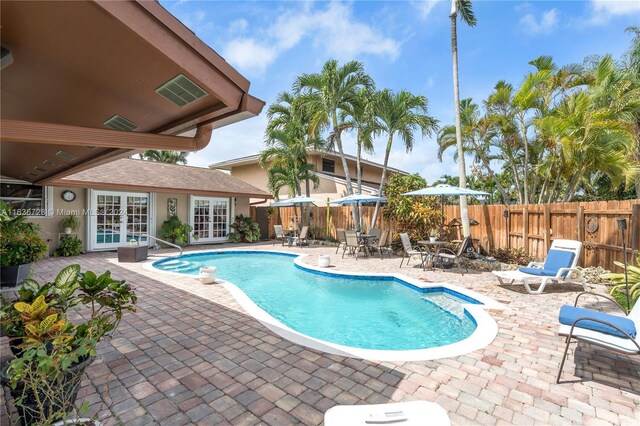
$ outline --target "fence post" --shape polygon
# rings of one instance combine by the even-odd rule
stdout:
[[[544,233],[543,232],[544,239],[544,243],[547,254],[551,245],[551,234],[550,236],[551,226],[550,209],[548,204],[543,204],[543,211]]]
[[[581,252],[580,259],[579,261],[580,265],[584,265],[585,253],[586,249],[584,245],[585,235],[585,231],[584,210],[585,210],[584,206],[579,206],[577,209],[577,240],[583,243],[583,249]]]
[[[632,206],[632,210],[631,223],[629,227],[631,230],[631,245],[632,251],[640,250],[640,204],[636,204]]]
[[[522,231],[524,248],[524,252],[529,255],[529,239],[528,232],[529,222],[528,207],[527,205],[523,205],[522,213],[523,217],[522,219],[523,221]]]

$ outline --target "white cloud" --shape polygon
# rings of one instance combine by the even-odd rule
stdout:
[[[412,4],[418,11],[419,15],[422,20],[426,20],[431,13],[434,8],[440,1],[434,0],[419,0],[417,1],[413,1]]]
[[[236,33],[241,33],[245,32],[249,25],[248,21],[244,18],[240,18],[232,21],[229,24],[229,32],[233,34]]]
[[[532,34],[547,34],[553,31],[557,27],[558,21],[558,12],[556,8],[545,11],[538,20],[533,13],[528,13],[519,20],[520,24],[527,33]]]
[[[599,25],[607,23],[612,18],[616,16],[639,14],[640,12],[640,1],[636,0],[591,0],[590,5],[590,17],[583,21],[583,23],[591,25]]]
[[[315,10],[308,2],[299,10],[285,12],[261,33],[250,38],[244,37],[231,40],[223,51],[223,56],[243,72],[251,71],[262,72],[280,55],[299,44],[305,38],[311,39],[313,46],[340,60],[351,59],[362,54],[369,54],[387,57],[393,61],[399,55],[401,43],[392,38],[386,37],[371,25],[358,21],[354,18],[351,4],[332,2],[325,9]]]
[[[253,71],[261,73],[274,61],[277,55],[277,51],[274,47],[270,47],[251,38],[244,38],[242,39],[235,39],[228,43],[224,51],[222,56],[232,64],[244,71]]]

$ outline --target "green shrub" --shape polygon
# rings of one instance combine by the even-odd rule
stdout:
[[[79,238],[75,237],[71,237],[67,236],[62,238],[60,242],[56,248],[54,254],[56,256],[68,257],[69,256],[75,256],[79,255],[83,253],[83,247],[82,242]]]
[[[172,243],[182,246],[186,245],[189,240],[189,235],[192,231],[192,227],[189,225],[181,222],[177,216],[172,216],[171,218],[163,222],[160,229],[160,238],[164,239]],[[197,239],[197,235],[193,235],[193,239]]]
[[[38,233],[39,229],[38,225],[28,222],[25,216],[21,215],[13,215],[10,207],[0,200],[0,266],[13,266],[31,263],[37,261],[46,253],[48,246],[40,237]]]
[[[229,241],[236,243],[245,242],[252,242],[260,240],[261,232],[258,223],[256,222],[250,217],[240,214],[235,217],[234,223],[230,225],[230,228],[235,231],[229,234]]]
[[[626,286],[624,270],[624,263],[615,261],[614,264],[623,269],[623,273],[609,273],[601,275],[601,278],[611,281],[615,286],[610,290],[610,294],[616,298],[620,302],[622,301],[621,305],[626,308]],[[632,265],[627,265],[628,279],[631,307],[640,299],[640,252],[636,256],[636,266]]]
[[[493,250],[490,254],[497,260],[504,263],[513,264],[524,265],[528,265],[533,259],[530,255],[526,254],[523,249],[517,248],[505,249],[507,248],[498,248]]]

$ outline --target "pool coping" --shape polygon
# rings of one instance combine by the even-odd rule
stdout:
[[[225,280],[217,279],[215,284],[221,284],[233,297],[241,307],[270,330],[282,337],[294,343],[327,353],[343,356],[375,361],[425,361],[458,356],[470,353],[488,346],[498,334],[498,325],[487,311],[491,309],[500,310],[508,309],[506,306],[488,297],[473,291],[444,282],[424,282],[402,274],[388,273],[361,273],[341,271],[333,271],[313,265],[303,263],[304,259],[313,255],[304,253],[298,254],[277,250],[244,249],[246,248],[228,249],[199,250],[188,253],[188,255],[195,255],[211,252],[247,252],[273,254],[283,254],[291,257],[295,266],[313,273],[342,276],[381,278],[402,281],[416,288],[416,291],[432,288],[442,288],[475,300],[481,304],[463,303],[462,306],[476,324],[476,328],[472,334],[463,340],[450,344],[433,348],[410,350],[380,350],[356,348],[337,344],[310,337],[291,328],[274,318],[251,300],[237,285]],[[194,279],[202,286],[197,276],[162,270],[152,265],[167,258],[150,260],[143,264],[143,268],[155,272]]]

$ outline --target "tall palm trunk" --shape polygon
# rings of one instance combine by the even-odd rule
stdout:
[[[524,204],[529,204],[529,196],[528,187],[529,183],[528,176],[529,156],[528,141],[526,131],[526,127],[523,114],[522,112],[519,117],[523,139],[524,145],[524,153],[523,176],[523,192]]]
[[[390,134],[389,137],[384,159],[383,167],[378,196],[382,196],[384,184],[386,180],[386,178],[388,163],[393,140],[393,134]],[[376,204],[372,218],[371,224],[371,228],[375,228],[377,217],[379,212],[380,202],[376,202]]]
[[[344,169],[347,193],[348,195],[352,195],[353,193],[352,183],[349,169],[346,158],[344,154],[340,134],[335,131],[338,127],[338,121],[337,116],[335,110],[332,115],[332,121],[334,132],[338,133],[335,139],[335,144],[338,150],[339,155]],[[352,212],[352,216],[357,223],[358,220],[356,209],[352,203],[351,208]],[[359,225],[356,225],[356,228],[359,228]]]
[[[466,168],[463,148],[462,143],[461,127],[460,106],[459,84],[458,79],[458,62],[457,39],[457,9],[456,0],[452,0],[452,5],[450,17],[451,21],[451,38],[452,46],[453,78],[454,101],[455,115],[456,141],[458,154],[459,176],[460,188],[466,188]],[[468,213],[467,199],[464,195],[460,197],[460,206],[461,220],[463,228],[463,237],[470,237],[470,227]]]
[[[360,194],[362,193],[362,170],[361,166],[362,144],[360,132],[358,132],[357,140],[358,138],[357,149],[356,171],[357,173],[357,193]],[[362,207],[359,202],[356,206],[357,210],[357,228],[359,229],[362,222]]]

